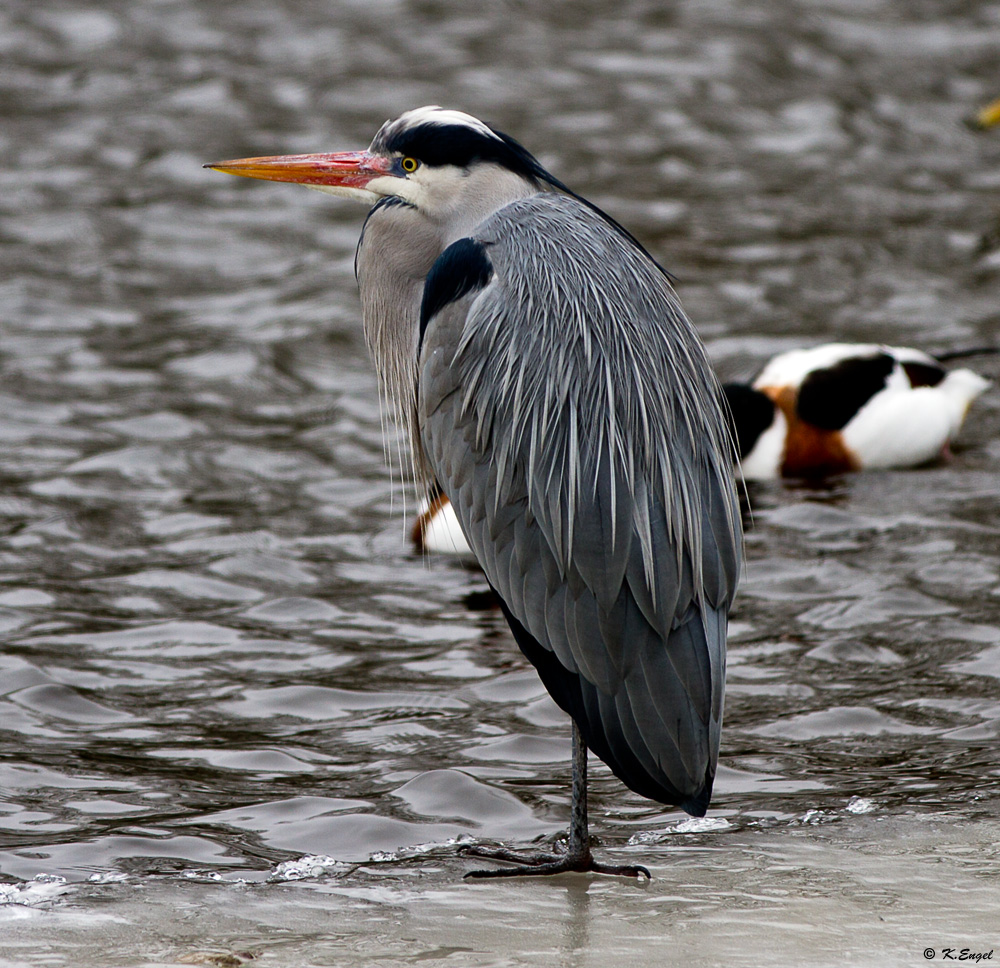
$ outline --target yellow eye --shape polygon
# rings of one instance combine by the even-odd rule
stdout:
[[[409,157],[404,157],[401,161],[401,166],[405,173],[411,173],[416,171],[419,166],[419,162],[415,158]]]

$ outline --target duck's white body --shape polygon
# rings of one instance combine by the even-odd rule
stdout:
[[[414,544],[417,550],[429,553],[443,553],[474,558],[474,555],[461,529],[454,509],[447,497],[441,495],[432,500],[422,502],[411,535]]]
[[[958,433],[972,402],[990,386],[990,382],[967,368],[946,371],[939,361],[917,349],[871,344],[836,343],[786,352],[773,358],[754,380],[749,390],[771,401],[771,419],[765,424],[767,410],[759,411],[755,427],[745,422],[746,406],[733,406],[734,423],[741,447],[741,469],[746,479],[765,479],[783,476],[814,476],[867,468],[910,467],[925,463],[942,454]]]

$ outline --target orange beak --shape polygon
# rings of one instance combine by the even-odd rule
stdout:
[[[294,183],[314,187],[364,190],[373,179],[389,174],[392,159],[365,151],[258,157],[225,161],[203,166],[224,173],[258,179]]]

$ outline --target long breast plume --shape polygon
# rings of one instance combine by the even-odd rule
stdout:
[[[408,441],[413,483],[420,492],[429,481],[419,440],[415,410],[416,400],[418,326],[417,319],[424,278],[441,246],[433,224],[412,214],[409,205],[390,196],[378,203],[370,212],[359,241],[355,265],[361,293],[365,340],[378,374],[384,432],[387,428],[386,416],[391,416],[403,430]],[[402,442],[397,438],[399,465],[403,466]],[[383,432],[387,448],[393,435]]]

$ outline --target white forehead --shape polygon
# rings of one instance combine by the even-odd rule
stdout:
[[[397,134],[408,129],[424,125],[449,126],[462,126],[467,127],[482,135],[500,140],[494,131],[479,119],[462,111],[446,109],[436,105],[430,105],[409,110],[394,120],[386,121],[372,143],[384,140],[390,133]]]

